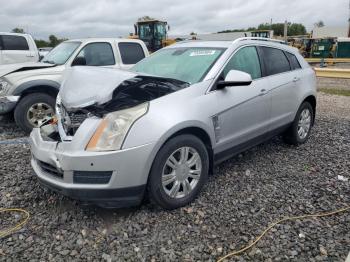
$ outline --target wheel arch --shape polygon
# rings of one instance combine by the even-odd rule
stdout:
[[[302,103],[307,102],[311,104],[313,111],[313,118],[312,125],[314,124],[316,115],[316,109],[317,101],[315,96],[314,95],[310,95],[305,98],[304,99]]]
[[[56,97],[59,91],[60,84],[54,81],[50,80],[34,80],[22,84],[17,87],[14,92],[13,95],[15,95],[23,97],[28,94],[35,93],[45,93],[50,95],[54,97]]]
[[[209,172],[213,174],[214,160],[213,147],[213,143],[211,138],[208,132],[203,128],[195,125],[190,125],[192,126],[187,126],[176,129],[170,134],[169,133],[165,135],[166,136],[161,139],[160,140],[159,145],[157,146],[155,151],[152,155],[151,161],[151,165],[149,169],[149,173],[151,171],[155,157],[163,146],[165,144],[170,140],[175,137],[180,135],[187,134],[193,135],[200,139],[203,143],[207,149],[209,158]]]

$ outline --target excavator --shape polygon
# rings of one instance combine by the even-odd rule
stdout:
[[[169,31],[169,27],[166,21],[162,21],[155,19],[149,18],[151,19],[139,19],[134,25],[135,33],[129,36],[130,38],[137,39],[144,41],[147,47],[150,52],[154,52],[164,47],[175,43],[177,41],[173,39],[168,39],[167,34],[168,29]]]

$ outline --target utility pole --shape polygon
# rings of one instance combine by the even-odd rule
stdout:
[[[287,20],[285,20],[284,29],[284,40],[287,41],[287,36],[288,24]]]
[[[350,37],[350,0],[349,1],[349,12],[348,25],[348,37]]]
[[[270,30],[272,30],[272,23],[273,21],[271,17],[270,24]],[[350,0],[349,0],[349,1],[350,1]]]

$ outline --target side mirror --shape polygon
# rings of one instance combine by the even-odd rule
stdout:
[[[234,70],[230,70],[225,78],[225,80],[222,80],[218,81],[217,85],[217,89],[222,89],[226,87],[235,86],[247,86],[251,84],[252,83],[252,79],[251,75],[242,71]]]
[[[86,64],[86,59],[83,57],[78,57],[80,56],[76,57],[72,63],[72,66],[85,66]]]

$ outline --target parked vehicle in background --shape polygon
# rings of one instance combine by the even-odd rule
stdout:
[[[27,63],[4,66],[0,66],[0,114],[8,113],[14,110],[14,117],[17,124],[26,132],[30,132],[33,127],[39,127],[54,115],[54,108],[56,97],[60,87],[64,70],[73,66],[97,66],[124,69],[128,69],[136,63],[148,55],[148,51],[144,43],[140,40],[111,38],[93,38],[89,39],[81,39],[65,41],[56,47],[38,63]],[[95,89],[99,90],[99,83],[96,83]]]
[[[46,55],[54,48],[51,47],[43,47],[38,49],[39,51],[40,60]]]
[[[242,38],[234,41],[201,41],[181,42],[162,49],[136,64],[130,71],[112,70],[97,68],[73,68],[67,74],[57,99],[57,120],[32,130],[30,142],[32,155],[31,164],[40,181],[48,187],[70,197],[107,207],[117,207],[140,204],[146,192],[152,201],[165,208],[172,209],[188,204],[198,195],[214,165],[238,153],[281,133],[287,143],[298,145],[307,142],[315,118],[316,106],[316,79],[314,71],[295,49],[275,40],[260,38]]]
[[[31,35],[27,34],[11,33],[0,32],[0,65],[9,64],[28,62],[35,62],[39,61],[39,55],[37,47],[34,40]]]

